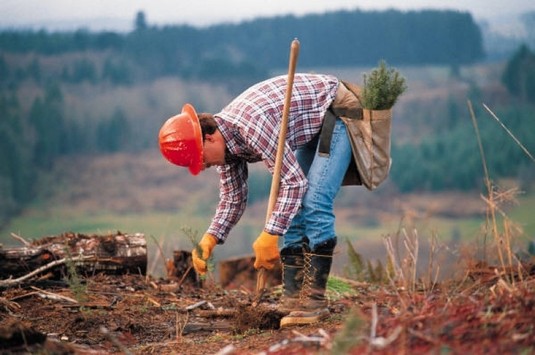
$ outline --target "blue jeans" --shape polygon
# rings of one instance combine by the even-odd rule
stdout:
[[[352,156],[352,152],[349,139],[346,132],[346,128],[343,122],[337,117],[332,136],[329,156],[321,156],[317,153],[318,143],[317,139],[304,146],[297,149],[295,153],[299,163],[308,180],[308,187],[303,199],[301,207],[284,236],[283,248],[294,249],[300,249],[306,241],[311,251],[315,251],[316,247],[336,237],[335,230],[334,200],[341,186]]]

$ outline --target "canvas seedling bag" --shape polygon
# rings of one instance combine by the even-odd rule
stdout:
[[[391,146],[391,128],[392,110],[373,110],[363,109],[360,103],[360,88],[354,84],[342,82],[336,98],[333,103],[332,108],[335,115],[341,118],[347,127],[347,131],[351,144],[354,161],[351,166],[356,166],[361,184],[370,190],[374,190],[388,177],[391,165],[391,158],[390,154]],[[348,175],[352,172],[348,171],[345,181],[348,182]]]

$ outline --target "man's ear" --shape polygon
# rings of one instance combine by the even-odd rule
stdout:
[[[212,134],[208,134],[208,133],[204,135],[204,141],[206,141],[213,142],[214,140],[214,135]]]

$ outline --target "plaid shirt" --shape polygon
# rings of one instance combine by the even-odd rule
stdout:
[[[240,219],[246,207],[248,190],[247,180],[248,174],[247,163],[263,161],[272,174],[274,170],[278,140],[287,86],[287,76],[283,75],[261,82],[247,89],[214,117],[226,142],[226,164],[216,168],[220,176],[220,199],[215,215],[207,232],[217,237],[220,243],[224,242],[230,231]],[[283,235],[289,227],[292,219],[298,211],[307,186],[307,180],[298,163],[294,154],[295,150],[313,139],[321,129],[324,116],[335,97],[339,82],[337,78],[327,75],[305,74],[295,74],[288,120],[288,130],[285,145],[285,151],[281,171],[281,179],[277,201],[271,215],[264,228],[269,233],[276,235]]]

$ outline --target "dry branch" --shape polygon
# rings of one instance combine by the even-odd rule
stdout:
[[[25,239],[18,235],[14,233],[11,233],[12,238],[13,238],[19,241],[24,245],[26,246],[30,246],[31,244],[31,243],[25,240]]]
[[[19,284],[26,280],[31,278],[34,276],[39,274],[44,271],[48,270],[57,266],[65,264],[67,262],[67,258],[65,258],[60,260],[56,260],[45,265],[21,277],[14,279],[10,278],[5,280],[0,280],[0,287],[11,287]],[[79,261],[86,260],[93,258],[92,256],[81,256],[68,259],[73,262]]]
[[[483,104],[484,107],[491,115],[501,126],[511,137],[516,143],[532,161],[535,163],[535,159],[531,153],[528,150],[517,138],[501,121],[495,114],[487,105]]]

